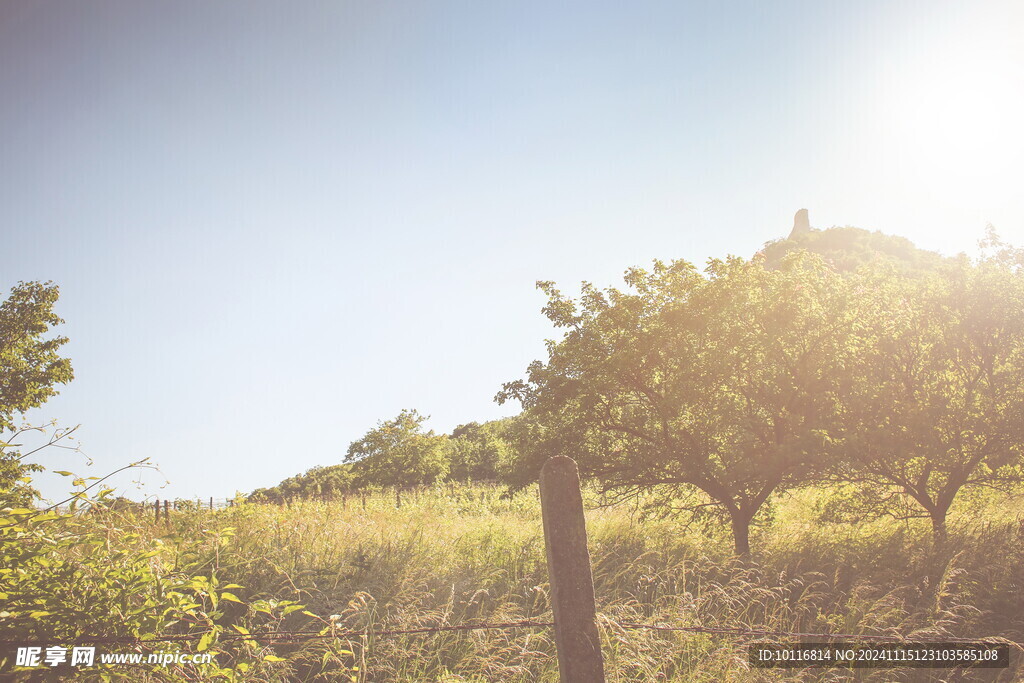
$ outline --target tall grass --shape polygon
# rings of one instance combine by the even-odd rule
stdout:
[[[820,513],[823,491],[810,490],[778,498],[772,521],[756,530],[754,561],[740,564],[731,557],[731,541],[723,529],[693,526],[679,516],[642,520],[624,505],[588,511],[592,563],[609,681],[947,680],[949,670],[757,670],[747,664],[746,646],[760,637],[632,629],[627,624],[718,627],[797,632],[885,635],[895,638],[1000,637],[1024,643],[1024,515],[1020,497],[966,500],[951,518],[951,540],[942,550],[933,549],[928,525],[921,520],[826,521]],[[391,493],[342,501],[299,501],[288,507],[245,505],[213,512],[200,510],[173,515],[169,526],[146,522],[150,534],[164,538],[166,561],[215,571],[221,579],[246,586],[245,599],[300,600],[316,618],[296,613],[289,616],[289,627],[385,630],[454,625],[472,621],[551,621],[539,502],[532,490],[504,500],[498,488],[445,486],[404,497],[399,509]],[[360,681],[558,681],[553,635],[546,627],[356,637],[338,644],[326,639],[276,649],[290,661],[280,675],[287,680],[334,680],[341,667],[358,666]],[[1020,647],[1012,655],[1012,669],[973,672],[962,680],[1021,680]]]

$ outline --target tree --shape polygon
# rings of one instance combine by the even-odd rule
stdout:
[[[51,327],[65,322],[52,311],[59,294],[59,288],[51,283],[21,282],[12,288],[10,296],[0,306],[0,431],[15,429],[14,416],[40,406],[49,398],[57,394],[54,384],[65,384],[74,378],[70,360],[59,356],[58,349],[69,340],[65,337],[43,338]]]
[[[316,466],[308,470],[303,474],[288,478],[274,487],[257,489],[248,496],[248,500],[256,502],[265,501],[280,503],[290,498],[330,498],[350,490],[353,477],[351,464],[337,464],[326,466]]]
[[[344,459],[346,463],[352,463],[357,485],[406,486],[432,483],[445,477],[450,469],[446,448],[447,437],[423,430],[422,424],[427,418],[412,410],[402,410],[395,419],[381,422],[361,439],[351,444]]]
[[[549,297],[543,313],[566,334],[560,341],[548,341],[548,361],[530,364],[527,379],[506,383],[496,400],[518,399],[524,407],[523,424],[531,445],[519,471],[520,482],[536,479],[544,459],[561,453],[576,458],[583,474],[600,480],[605,490],[632,493],[661,484],[675,490],[696,488],[708,497],[708,505],[729,516],[737,555],[749,555],[749,525],[774,492],[802,483],[829,466],[830,439],[840,428],[840,395],[846,387],[854,337],[859,328],[858,307],[867,299],[853,281],[834,272],[818,258],[803,253],[786,256],[772,269],[760,258],[711,260],[704,276],[686,261],[655,262],[652,273],[634,267],[624,277],[633,293],[612,289],[600,291],[585,282],[578,302],[562,296],[550,281],[537,284]]]
[[[452,464],[448,476],[452,480],[496,481],[507,468],[513,457],[511,446],[505,436],[515,418],[487,421],[482,424],[475,422],[460,425],[454,429],[448,441],[449,457]]]
[[[847,449],[853,470],[847,478],[876,485],[913,499],[931,521],[937,547],[947,540],[946,516],[958,493],[966,487],[985,486],[995,487],[1020,481],[1024,439],[1024,274],[1012,265],[1005,250],[1001,256],[974,264],[963,258],[935,271],[912,278],[880,277],[878,289],[886,297],[876,323],[877,341],[866,347],[858,365],[857,379],[847,398]]]
[[[59,294],[59,288],[51,283],[19,282],[0,306],[0,432],[13,432],[12,436],[0,441],[0,507],[10,504],[25,505],[36,493],[25,480],[28,473],[41,470],[40,466],[25,462],[12,441],[27,429],[19,429],[15,423],[15,417],[40,405],[59,392],[53,386],[71,381],[73,374],[70,360],[59,355],[59,348],[68,341],[66,337],[45,338],[51,327],[64,322],[52,311]]]

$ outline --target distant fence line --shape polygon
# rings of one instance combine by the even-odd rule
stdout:
[[[126,499],[117,499],[107,505],[109,509],[118,510],[152,511],[157,520],[162,513],[165,518],[172,512],[194,512],[204,510],[218,510],[231,508],[237,504],[248,502],[286,507],[305,502],[336,502],[346,509],[350,503],[367,511],[370,501],[379,506],[380,501],[398,508],[410,502],[417,502],[427,493],[441,493],[457,499],[483,502],[495,498],[500,487],[496,482],[475,482],[470,485],[459,482],[445,482],[444,484],[397,487],[379,487],[346,491],[336,491],[306,495],[265,496],[247,500],[245,496],[230,498],[202,497],[165,499],[158,498],[148,501],[133,501]],[[479,486],[491,487],[495,490],[478,491]],[[49,509],[67,510],[69,506],[64,505]]]

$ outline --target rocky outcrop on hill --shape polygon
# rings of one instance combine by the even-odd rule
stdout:
[[[797,211],[794,218],[794,224],[791,232],[789,236],[790,240],[794,239],[803,234],[809,233],[811,230],[809,222],[809,216],[807,208],[802,208]]]

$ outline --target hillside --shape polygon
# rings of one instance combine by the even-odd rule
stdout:
[[[820,255],[837,269],[844,272],[852,270],[863,264],[878,259],[890,261],[905,273],[933,270],[949,259],[937,253],[919,248],[906,238],[849,226],[818,230],[799,225],[799,220],[788,238],[767,242],[761,252],[769,265],[774,265],[786,254],[799,248]]]

